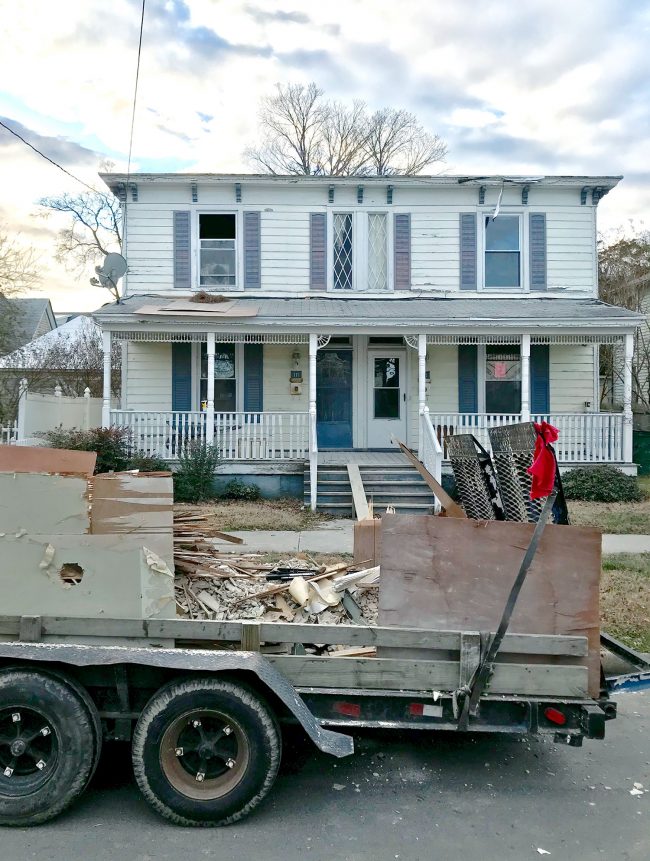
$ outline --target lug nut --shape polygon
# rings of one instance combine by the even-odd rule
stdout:
[[[235,766],[236,763],[234,759],[231,758],[226,761],[226,766],[231,769]]]
[[[196,776],[196,781],[200,782],[204,782],[203,781],[205,777],[205,773],[201,772],[198,772]]]
[[[43,770],[45,768],[46,764],[47,763],[43,760],[39,760],[36,764],[36,766],[39,770]]]
[[[16,723],[21,721],[21,717],[20,713],[12,713],[12,720],[15,724]]]
[[[226,725],[223,729],[223,731],[225,735],[229,735],[232,733],[232,729],[230,726]]]
[[[6,767],[3,773],[5,777],[9,778],[13,775],[14,769],[10,767]]]
[[[175,749],[175,753],[177,757],[179,757],[183,756],[184,752],[184,749],[181,747],[179,747]]]

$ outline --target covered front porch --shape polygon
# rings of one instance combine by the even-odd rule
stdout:
[[[459,300],[383,300],[384,315],[350,314],[352,304],[368,310],[361,300],[335,301],[349,313],[306,315],[315,302],[334,312],[333,300],[289,300],[283,317],[258,299],[256,313],[225,319],[211,306],[191,314],[138,313],[134,297],[103,316],[105,366],[108,374],[112,340],[123,343],[123,377],[121,409],[111,409],[108,384],[105,388],[102,424],[130,427],[137,449],[173,462],[189,439],[216,445],[231,474],[251,472],[254,463],[267,470],[299,470],[309,463],[312,507],[317,505],[317,470],[338,453],[395,453],[393,438],[406,440],[433,474],[440,476],[446,456],[446,441],[452,434],[472,432],[487,449],[489,427],[533,419],[550,421],[561,429],[557,455],[561,465],[611,463],[632,467],[631,363],[633,327],[628,319],[596,320],[589,310],[581,317],[566,306],[571,320],[516,320],[499,317],[490,322],[434,318],[431,312],[418,322],[424,304],[439,315]],[[598,345],[619,344],[625,382],[623,409],[615,413],[598,411]],[[554,304],[554,312],[562,300],[512,300],[509,305]],[[242,299],[233,304],[246,306],[250,301]]]

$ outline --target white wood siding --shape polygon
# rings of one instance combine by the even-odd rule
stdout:
[[[261,211],[261,258],[262,292],[303,293],[309,289],[309,213],[317,211],[387,212],[389,219],[389,259],[392,255],[393,212],[411,213],[412,284],[414,289],[455,292],[459,290],[459,213],[476,211],[479,217],[479,254],[482,243],[482,219],[493,211],[499,189],[487,188],[485,205],[479,208],[477,187],[439,188],[431,187],[395,188],[392,205],[386,204],[386,187],[365,188],[362,206],[356,202],[356,188],[336,188],[334,204],[327,203],[327,188],[242,186],[242,203],[235,203],[234,188],[199,186],[199,202],[192,205],[189,184],[179,186],[140,184],[138,202],[128,202],[126,253],[129,267],[126,283],[127,294],[173,290],[173,256],[172,211],[186,208],[192,213],[193,283],[197,284],[197,237],[198,213],[214,209],[240,213],[250,208]],[[528,206],[522,205],[520,188],[505,188],[501,205],[504,211],[520,213],[526,223],[528,212],[546,212],[547,222],[548,288],[595,294],[595,211],[592,205],[579,205],[579,189],[531,187]],[[363,259],[363,230],[355,236],[355,256]],[[527,269],[526,227],[524,227],[524,274]],[[328,230],[328,245],[332,242],[332,230]],[[359,288],[365,287],[364,279],[359,279]]]
[[[167,411],[172,409],[171,368],[171,343],[127,342],[127,363],[126,386],[123,408],[138,410],[154,410]]]
[[[586,412],[597,409],[598,404],[594,403],[594,352],[591,345],[581,346],[567,346],[551,345],[550,350],[550,411],[559,413],[568,412]],[[590,402],[592,407],[586,407],[584,402]]]
[[[272,412],[293,412],[308,411],[309,405],[309,395],[308,378],[309,356],[308,345],[273,345],[265,344],[263,350],[263,406],[265,411]],[[303,374],[302,395],[290,395],[290,373],[294,368],[292,357],[292,352],[299,352],[301,357],[300,362],[300,368]]]

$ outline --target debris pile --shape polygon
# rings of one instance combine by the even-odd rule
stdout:
[[[370,625],[377,624],[379,568],[358,564],[319,565],[305,553],[273,563],[265,562],[262,553],[243,553],[222,549],[215,544],[215,538],[234,543],[242,543],[240,539],[209,527],[207,515],[191,511],[174,514],[174,533],[175,592],[178,613],[186,618],[224,621],[245,620],[323,624],[356,624]]]

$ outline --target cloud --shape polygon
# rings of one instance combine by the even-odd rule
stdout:
[[[266,23],[270,22],[285,23],[308,24],[312,21],[306,13],[297,11],[289,11],[277,10],[267,11],[252,5],[247,5],[243,8],[254,20],[260,23]]]
[[[17,121],[0,115],[0,120],[32,145],[54,161],[64,166],[69,166],[78,164],[97,165],[103,156],[74,142],[58,136],[41,135]],[[26,146],[4,129],[0,128],[0,148],[12,147],[17,143],[21,146]]]

